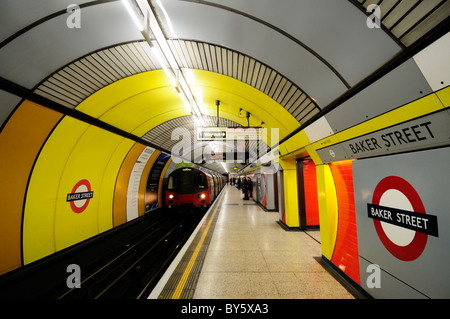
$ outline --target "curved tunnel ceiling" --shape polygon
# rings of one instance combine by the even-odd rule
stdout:
[[[177,52],[176,57],[184,71],[191,80],[189,85],[198,87],[196,99],[201,101],[206,95],[209,88],[217,87],[212,76],[207,77],[208,83],[194,83],[196,77],[189,70],[203,70],[221,74],[247,84],[268,96],[285,108],[300,124],[304,122],[320,111],[318,107],[300,88],[271,68],[249,57],[225,48],[205,43],[177,40],[170,40],[170,45]],[[67,65],[40,84],[33,92],[70,108],[76,108],[80,103],[99,90],[121,79],[140,73],[161,69],[156,58],[151,52],[147,42],[139,41],[116,46],[95,52]],[[216,77],[216,82],[220,82],[219,77]],[[214,100],[209,104],[215,105]],[[220,100],[220,95],[215,98]],[[245,104],[240,107],[245,108]]]
[[[165,0],[161,1],[149,1],[156,10],[170,47],[196,98],[200,102],[204,121],[215,127],[215,100],[221,100],[219,115],[224,126],[246,126],[247,122],[241,111],[250,111],[250,125],[280,128],[280,139],[309,121],[331,103],[347,92],[448,17],[450,6],[446,0],[412,1],[385,0],[381,1],[288,0],[284,1],[256,0],[241,1]],[[174,144],[167,139],[167,129],[176,126],[195,127],[189,111],[177,96],[175,88],[164,77],[160,63],[119,0],[80,1],[66,0],[32,1],[16,0],[2,4],[1,17],[4,26],[0,32],[0,76],[11,83],[69,109],[76,109],[167,150]],[[366,26],[368,15],[366,8],[373,3],[380,3],[382,29],[371,29]],[[67,28],[70,13],[66,8],[76,2],[81,8],[81,28]]]

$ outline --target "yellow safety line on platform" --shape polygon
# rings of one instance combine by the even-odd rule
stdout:
[[[205,239],[218,208],[219,206],[220,208],[221,200],[222,202],[224,191],[221,195],[220,199],[215,208],[213,214],[208,223],[207,227],[204,232],[191,257],[189,262],[177,286],[173,295],[172,294],[172,299],[179,299],[180,296],[183,290],[191,271],[194,264]]]

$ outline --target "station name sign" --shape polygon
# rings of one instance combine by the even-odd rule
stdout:
[[[450,144],[450,127],[448,124],[450,120],[449,114],[444,110],[416,119],[352,139],[316,150],[324,163],[338,161],[348,159],[357,159],[397,153],[414,150],[419,150],[424,148],[442,146]]]
[[[384,150],[388,151],[391,148],[412,143],[434,139],[434,135],[430,128],[431,124],[430,120],[415,125],[409,126],[396,130],[389,131],[377,136],[370,136],[370,137],[350,142],[345,145],[351,150],[351,154],[355,154],[386,149]]]
[[[91,191],[89,192],[84,192],[67,194],[67,196],[66,201],[68,202],[82,200],[89,199],[93,198],[93,192]]]
[[[368,203],[367,205],[368,217],[374,219],[391,224],[412,230],[429,235],[433,236],[438,237],[438,232],[437,217],[433,215],[426,214],[402,210],[390,207],[386,207],[372,204]]]

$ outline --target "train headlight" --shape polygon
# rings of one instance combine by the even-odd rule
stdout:
[[[201,197],[203,199],[207,196],[205,194],[201,194],[200,198]]]
[[[171,193],[169,196],[169,199],[173,199],[174,197],[173,193],[172,195]]]

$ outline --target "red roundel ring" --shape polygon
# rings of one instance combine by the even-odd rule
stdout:
[[[428,236],[427,234],[416,232],[414,237],[410,244],[404,246],[400,246],[392,242],[386,234],[383,229],[380,221],[374,219],[374,225],[377,233],[381,241],[387,250],[395,257],[403,261],[412,261],[418,258],[424,250],[427,242]],[[416,190],[405,180],[396,176],[388,176],[380,181],[375,188],[371,204],[378,205],[383,194],[390,189],[394,189],[403,193],[409,200],[413,208],[414,212],[426,214],[424,206]]]
[[[71,209],[76,213],[82,213],[87,207],[90,201],[89,197],[88,199],[86,199],[84,204],[80,207],[78,207],[76,206],[74,201],[70,202]],[[72,193],[76,193],[79,187],[84,185],[85,186],[86,186],[88,192],[92,191],[91,190],[91,186],[88,180],[84,179],[82,180],[81,180],[76,184],[72,190]]]

